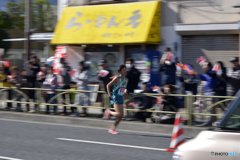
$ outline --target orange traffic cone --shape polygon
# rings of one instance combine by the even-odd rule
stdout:
[[[166,151],[170,152],[174,152],[177,147],[181,144],[185,142],[185,140],[183,132],[183,125],[181,117],[181,114],[179,113],[177,113],[175,119],[174,126],[173,130],[172,137],[170,145],[170,148],[166,149]]]

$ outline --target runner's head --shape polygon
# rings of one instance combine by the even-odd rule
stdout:
[[[124,76],[126,76],[127,72],[127,69],[125,65],[120,65],[118,68],[118,73]]]

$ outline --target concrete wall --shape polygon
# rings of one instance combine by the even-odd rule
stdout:
[[[163,2],[163,7],[162,9],[164,14],[166,15],[163,25],[171,25],[174,20],[176,24],[177,23],[214,23],[225,22],[223,23],[230,22],[239,21],[240,19],[240,9],[236,8],[233,8],[233,6],[239,3],[239,0],[179,0],[181,1],[174,0],[170,0],[166,2]]]

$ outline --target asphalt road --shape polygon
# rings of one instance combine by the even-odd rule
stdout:
[[[172,160],[172,153],[166,152],[161,150],[169,147],[171,138],[170,136],[147,133],[143,133],[127,131],[120,131],[119,135],[108,134],[107,129],[79,127],[60,125],[37,123],[22,122],[5,120],[0,120],[0,160]]]

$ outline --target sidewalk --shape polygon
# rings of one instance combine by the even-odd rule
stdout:
[[[15,120],[32,122],[49,123],[68,125],[77,126],[93,127],[104,128],[107,130],[107,126],[111,126],[114,121],[110,120],[108,121],[98,118],[90,117],[92,118],[71,117],[67,116],[49,115],[37,114],[25,113],[21,113],[5,111],[0,111],[0,119]],[[172,133],[173,125],[168,125],[149,123],[143,123],[135,121],[122,121],[119,126],[119,130],[126,130],[143,132],[147,132],[160,134],[171,135]],[[190,137],[190,138],[194,137],[200,132],[209,128],[205,128],[184,126],[184,133],[185,137]],[[98,111],[100,110],[95,110]]]

